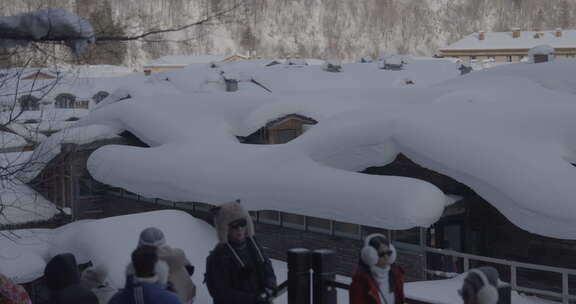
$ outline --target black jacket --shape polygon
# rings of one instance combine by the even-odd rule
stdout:
[[[257,297],[267,289],[276,291],[276,278],[270,261],[261,248],[253,238],[247,238],[246,242],[246,246],[244,250],[236,248],[229,244],[225,243],[218,244],[208,257],[206,267],[205,282],[212,297],[214,304],[251,304],[256,303]]]
[[[95,294],[91,291],[81,286],[80,285],[80,274],[74,255],[68,253],[55,256],[47,265],[44,272],[45,277],[48,287],[51,291],[50,304],[74,304],[78,303],[87,304],[98,304],[98,300]]]

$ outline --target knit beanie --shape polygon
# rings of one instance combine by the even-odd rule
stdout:
[[[144,229],[140,234],[138,247],[139,246],[147,245],[152,246],[161,247],[166,245],[166,241],[163,232],[159,229],[155,227],[151,227]]]
[[[471,271],[467,275],[464,280],[461,292],[462,297],[465,299],[471,296],[476,296],[481,289],[484,285],[482,278],[478,274]],[[475,271],[480,271],[486,278],[488,282],[492,287],[497,288],[498,284],[499,277],[498,272],[494,267],[488,266],[481,266],[483,267],[476,268]],[[480,304],[490,304],[488,303],[477,303]]]

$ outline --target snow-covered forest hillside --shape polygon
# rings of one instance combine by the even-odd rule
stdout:
[[[215,23],[171,34],[162,41],[132,42],[110,48],[100,46],[89,55],[94,63],[111,63],[138,66],[150,59],[171,54],[196,53],[226,55],[236,53],[272,58],[288,56],[349,60],[382,52],[403,53],[415,55],[432,55],[437,49],[455,41],[472,32],[479,31],[506,31],[516,27],[527,30],[534,29],[574,28],[576,24],[576,2],[569,0],[346,0],[339,1],[325,0],[129,0],[120,1],[100,0],[24,0],[20,1],[0,0],[0,11],[3,16],[45,7],[62,7],[89,19],[100,33],[136,33],[143,29],[171,27],[192,22],[217,11],[221,11],[240,3],[244,4],[230,16]]]

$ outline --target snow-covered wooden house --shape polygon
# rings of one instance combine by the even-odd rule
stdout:
[[[390,57],[384,58],[383,60],[379,62],[379,68],[385,70],[395,71],[399,71],[403,69],[405,62],[402,58],[403,57],[396,56],[392,56]]]
[[[297,114],[291,114],[282,116],[270,121],[264,126],[246,137],[239,137],[242,143],[257,144],[282,144],[288,142],[304,133],[309,128],[317,123],[317,121],[311,118]]]
[[[540,45],[534,47],[529,50],[528,55],[530,59],[530,62],[535,63],[541,63],[548,62],[553,60],[555,56],[555,50],[552,46],[548,45]]]
[[[54,79],[58,78],[54,74],[47,71],[41,70],[37,70],[23,75],[20,79],[21,80],[37,80],[50,79]]]
[[[285,61],[285,65],[287,66],[296,67],[303,67],[308,65],[308,64],[307,60],[300,58],[290,58]]]
[[[342,70],[342,66],[340,62],[332,61],[327,61],[322,65],[322,69],[325,71],[330,72],[341,72]]]
[[[149,71],[148,74],[155,72],[159,72],[171,70],[176,69],[180,69],[192,64],[208,64],[212,62],[221,62],[225,60],[233,61],[231,56],[207,55],[173,55],[169,56],[164,56],[153,60],[143,65],[143,71]]]
[[[516,62],[521,61],[528,57],[530,49],[540,45],[548,45],[553,48],[556,56],[561,57],[573,58],[576,57],[576,30],[565,30],[561,29],[542,31],[522,31],[517,27],[508,32],[479,32],[473,33],[439,50],[442,57],[450,57],[459,58],[466,61],[489,59],[493,59],[497,62]]]

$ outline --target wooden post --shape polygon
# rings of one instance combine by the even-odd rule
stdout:
[[[310,276],[311,278],[310,270],[311,266],[310,251],[304,248],[294,248],[288,250],[287,254],[288,270],[288,304],[310,304]]]
[[[328,285],[328,280],[334,280],[335,276],[336,256],[334,250],[322,249],[312,251],[312,268],[314,272],[313,277],[313,304],[337,304],[337,296],[336,289]]]

